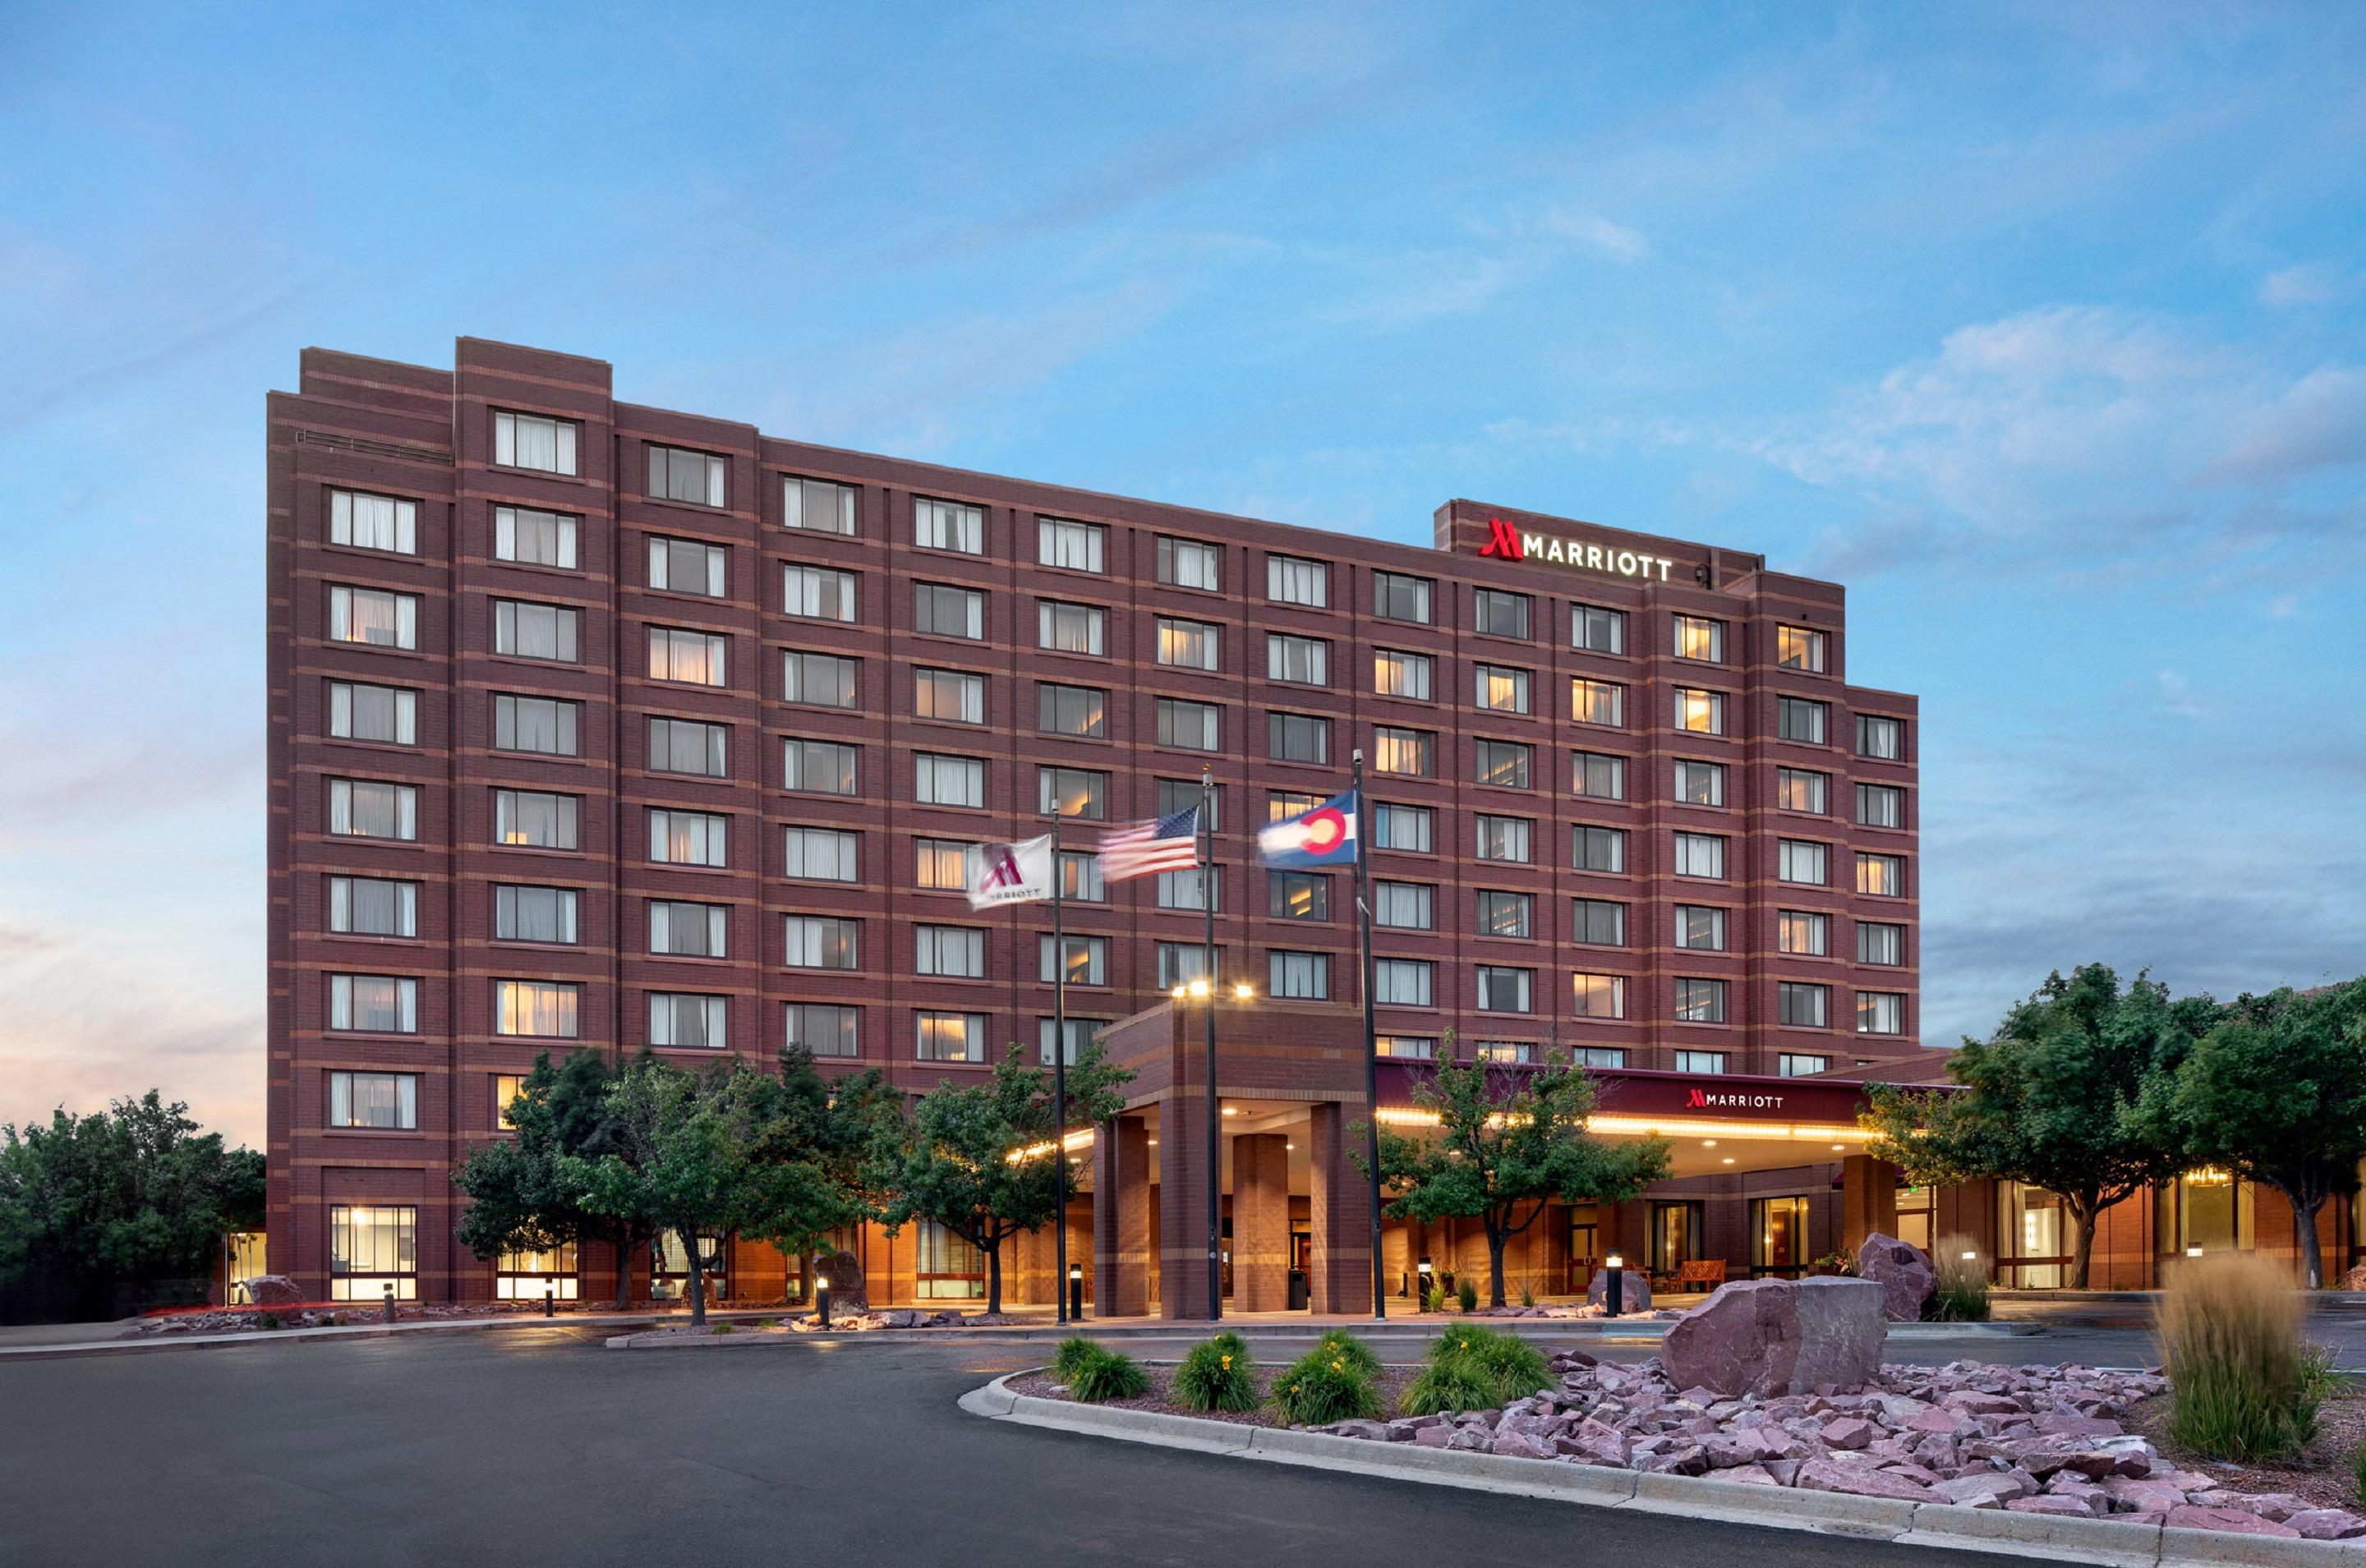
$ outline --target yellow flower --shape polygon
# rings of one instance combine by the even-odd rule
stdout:
[[[1335,1358],[1332,1362],[1335,1371],[1344,1371],[1344,1360]]]
[[[1231,1368],[1233,1359],[1231,1355],[1225,1354],[1221,1357],[1222,1369],[1228,1371]]]

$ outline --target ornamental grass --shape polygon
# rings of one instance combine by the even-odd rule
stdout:
[[[2329,1357],[2301,1338],[2308,1303],[2278,1266],[2251,1255],[2225,1253],[2187,1259],[2176,1266],[2158,1309],[2156,1326],[2171,1397],[2170,1437],[2195,1452],[2228,1461],[2251,1462],[2288,1458],[2304,1448],[2316,1432],[2319,1406],[2332,1382]]]

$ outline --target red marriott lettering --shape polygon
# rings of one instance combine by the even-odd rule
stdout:
[[[1489,525],[1491,532],[1489,540],[1478,553],[1483,557],[1495,557],[1515,560],[1524,558],[1523,542],[1519,535],[1500,518],[1491,518]]]
[[[1723,1107],[1755,1109],[1780,1109],[1786,1097],[1776,1094],[1723,1091],[1714,1093],[1694,1087],[1688,1092],[1685,1109],[1705,1109]]]
[[[1499,517],[1489,518],[1489,536],[1477,553],[1482,557],[1511,560],[1549,562],[1576,569],[1643,581],[1671,581],[1673,559],[1620,547],[1589,544],[1517,529]]]

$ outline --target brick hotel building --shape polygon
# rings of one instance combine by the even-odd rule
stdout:
[[[479,1263],[452,1242],[454,1162],[500,1129],[508,1086],[541,1054],[592,1046],[692,1063],[807,1044],[828,1067],[875,1066],[909,1092],[978,1076],[1013,1041],[1053,1049],[1049,906],[972,914],[959,885],[963,845],[1032,836],[1061,808],[1069,844],[1196,799],[1203,769],[1216,781],[1218,978],[1259,993],[1221,1008],[1234,1303],[1369,1305],[1368,1219],[1345,1132],[1367,1111],[1351,879],[1259,869],[1255,827],[1346,787],[1352,750],[1368,761],[1382,1116],[1403,1112],[1411,1074],[1447,1051],[1520,1061],[1559,1047],[1600,1071],[1610,1122],[1675,1137],[1678,1174],[1643,1202],[1560,1214],[1525,1239],[1517,1266],[1540,1294],[1575,1288],[1602,1252],[1783,1271],[1876,1224],[1897,1224],[1896,1198],[1850,1126],[1864,1075],[1920,1076],[1916,699],[1854,682],[1842,586],[1771,571],[1762,556],[1459,500],[1437,508],[1429,549],[795,443],[735,423],[616,401],[604,362],[463,338],[450,371],[307,350],[297,391],[269,398],[269,1265],[323,1299],[605,1296],[620,1264],[662,1293],[682,1266],[678,1243],[628,1259],[567,1253]],[[1197,1013],[1167,998],[1202,962],[1194,875],[1103,885],[1081,847],[1067,864],[1071,1042],[1099,1029],[1138,1076],[1127,1116],[1100,1131],[1071,1229],[1105,1310],[1189,1309],[1205,1292]],[[969,1295],[979,1267],[956,1239],[920,1226],[858,1238],[876,1300]],[[1392,1287],[1423,1258],[1484,1271],[1476,1231],[1389,1223],[1383,1250]],[[796,1261],[726,1238],[729,1292],[753,1298],[801,1288]],[[1008,1260],[1018,1299],[1048,1300],[1048,1237]]]

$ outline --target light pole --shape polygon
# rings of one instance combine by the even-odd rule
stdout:
[[[1222,1319],[1221,1241],[1221,1185],[1220,1105],[1217,1071],[1214,988],[1216,982],[1216,953],[1213,936],[1214,871],[1213,866],[1214,801],[1211,769],[1203,767],[1202,795],[1199,816],[1204,838],[1199,876],[1203,912],[1203,971],[1194,985],[1194,992],[1206,998],[1205,1035],[1205,1114],[1207,1119],[1206,1156],[1208,1167],[1208,1318],[1211,1323]]]
[[[1054,1130],[1053,1144],[1055,1177],[1054,1278],[1057,1281],[1067,1273],[1065,1057],[1066,1054],[1065,976],[1067,962],[1063,910],[1065,874],[1061,841],[1062,802],[1055,796],[1053,801],[1052,868],[1053,914],[1055,1010],[1053,1049]],[[1055,1318],[1063,1326],[1070,1321],[1067,1295],[1055,1287]]]

